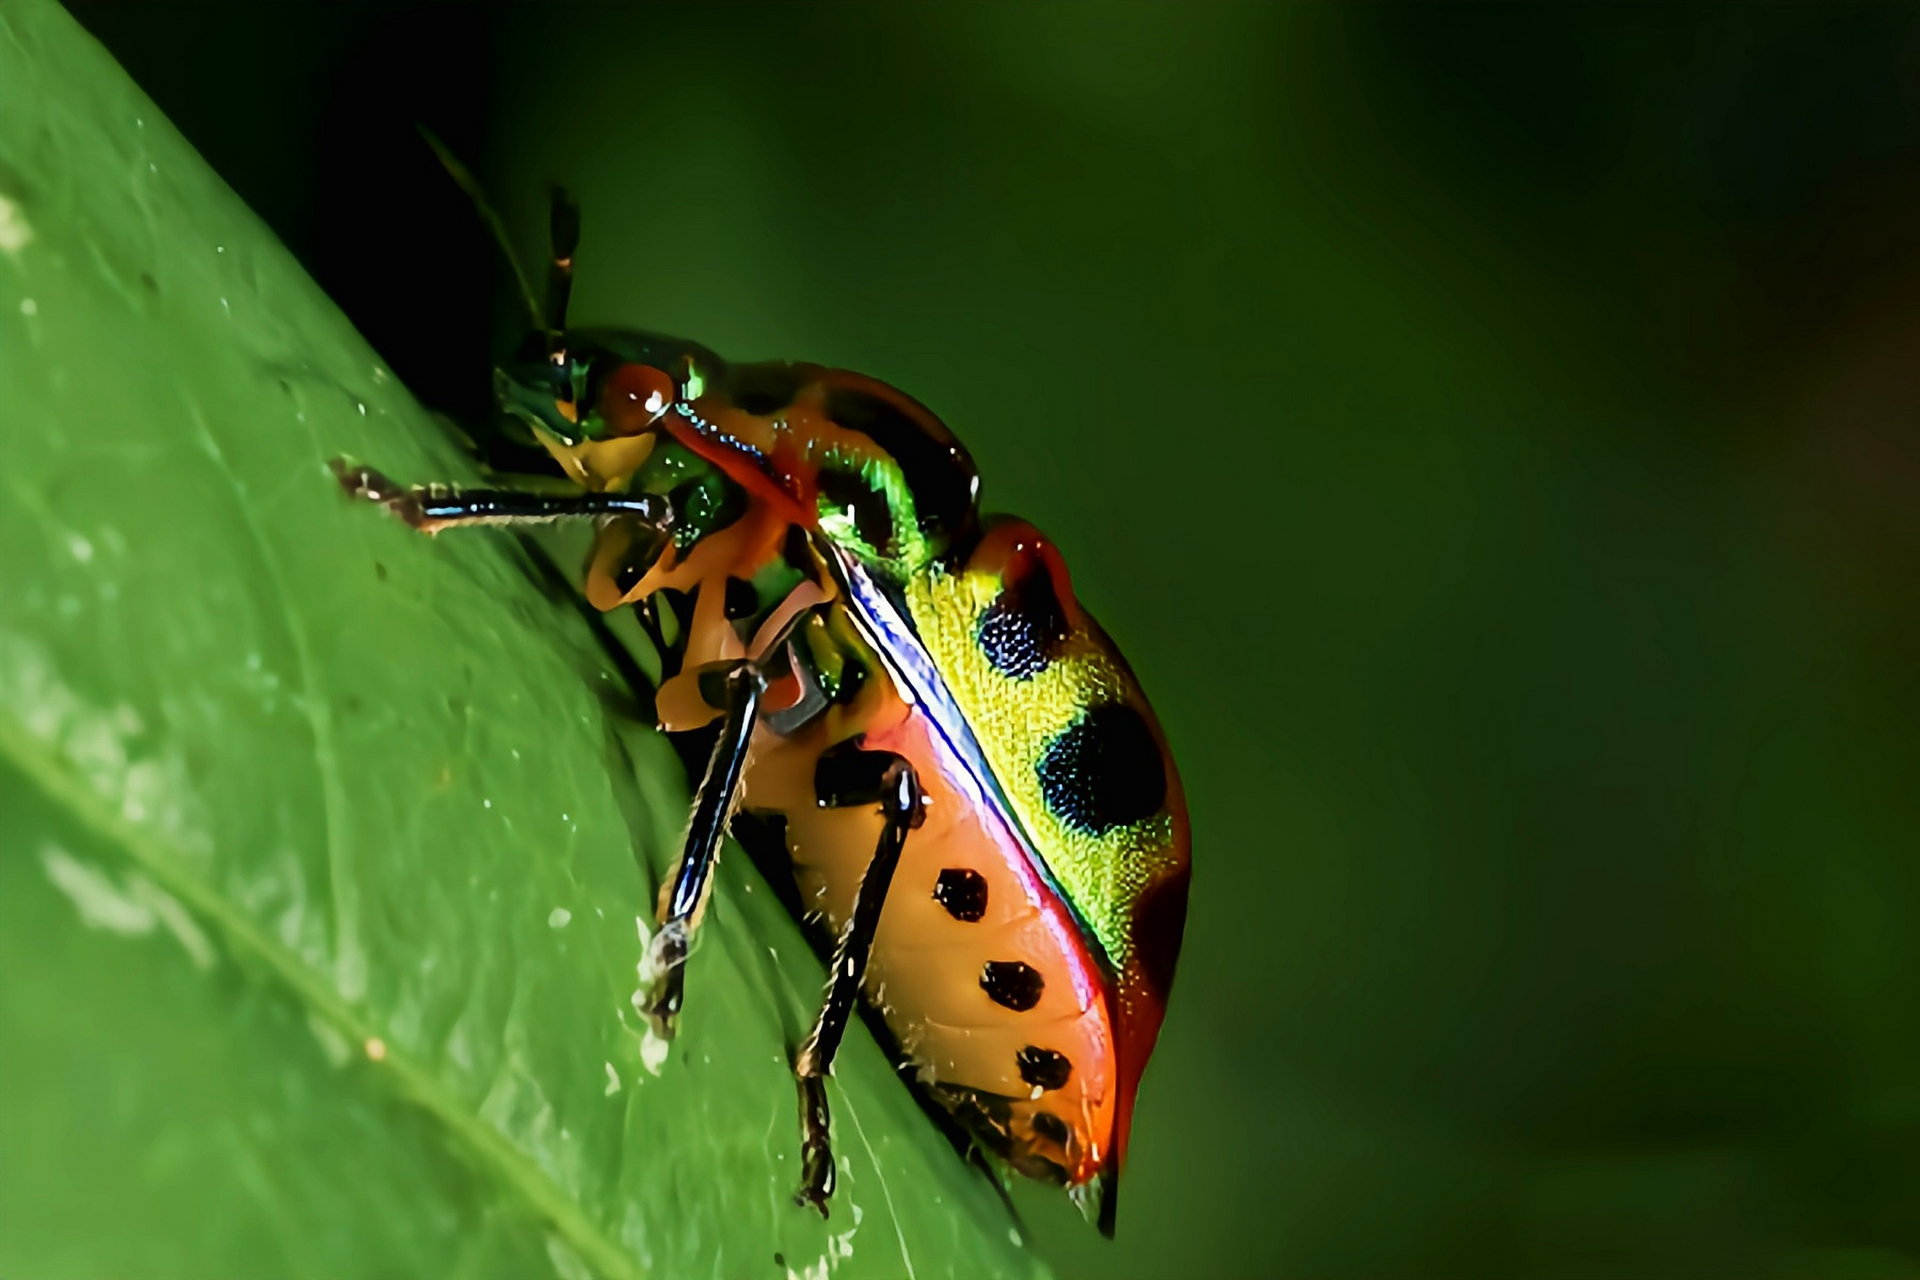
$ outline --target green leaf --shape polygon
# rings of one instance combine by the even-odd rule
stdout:
[[[666,1055],[631,1007],[644,923],[684,821],[685,777],[569,592],[553,592],[517,541],[491,533],[429,540],[340,495],[325,460],[350,453],[407,479],[471,479],[468,465],[283,249],[66,13],[43,0],[0,6],[0,864],[0,1274],[25,1277],[140,1275],[971,1276],[1038,1272],[992,1189],[956,1158],[857,1027],[832,1092],[845,1171],[830,1223],[794,1206],[798,1118],[787,1053],[813,1012],[821,969],[744,857],[727,860],[691,971],[685,1029]]]

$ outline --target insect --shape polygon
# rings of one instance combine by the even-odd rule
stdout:
[[[579,226],[577,207],[556,189],[545,306],[521,283],[534,323],[523,347],[494,373],[498,401],[579,487],[569,494],[400,486],[370,468],[334,463],[343,487],[429,534],[467,526],[579,520],[595,525],[584,592],[601,611],[631,605],[663,660],[655,714],[670,734],[719,725],[680,858],[658,901],[659,926],[648,944],[648,1017],[668,1036],[682,1011],[688,956],[729,822],[738,811],[780,819],[802,903],[835,937],[821,1011],[793,1060],[800,1101],[802,1201],[826,1213],[835,1178],[825,1080],[858,999],[876,1008],[922,1088],[978,1142],[1022,1174],[1062,1184],[1109,1236],[1137,1085],[1161,1024],[1186,915],[1190,841],[1182,789],[1162,733],[1124,659],[1076,598],[1058,550],[1027,522],[980,514],[977,472],[965,448],[929,410],[896,389],[860,374],[796,362],[730,363],[698,344],[642,332],[567,329],[565,319]]]

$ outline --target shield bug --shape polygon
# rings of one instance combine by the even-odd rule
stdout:
[[[524,286],[534,328],[495,375],[500,408],[534,436],[579,491],[563,495],[398,486],[371,469],[335,463],[342,485],[428,534],[465,526],[582,519],[596,526],[584,591],[599,610],[631,606],[663,659],[656,718],[669,734],[719,726],[679,861],[657,904],[660,927],[649,942],[649,1017],[668,1035],[681,1012],[689,948],[727,828],[736,812],[778,817],[804,912],[825,922],[834,940],[821,1012],[793,1060],[800,1096],[803,1201],[825,1213],[835,1178],[824,1080],[858,1000],[874,1006],[921,1087],[977,1142],[1023,1174],[1063,1185],[1109,1235],[1137,1085],[1162,1020],[1183,929],[1189,872],[1187,811],[1165,739],[1128,665],[1076,597],[1059,551],[1029,523],[979,512],[975,464],[948,428],[917,400],[868,376],[802,362],[731,363],[695,343],[642,332],[571,330],[564,325],[579,215],[556,191],[545,306]]]

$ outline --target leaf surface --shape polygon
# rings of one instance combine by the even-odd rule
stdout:
[[[691,972],[685,1029],[670,1047],[649,1038],[631,1003],[650,905],[685,821],[685,776],[570,591],[555,591],[520,543],[495,532],[428,540],[339,494],[325,460],[351,454],[406,479],[472,480],[471,468],[285,251],[66,13],[45,0],[0,3],[0,792],[0,1271],[24,1277],[139,1275],[971,1276],[1038,1272],[993,1191],[954,1157],[861,1029],[850,1035],[833,1092],[843,1179],[829,1223],[790,1204],[799,1144],[787,1053],[813,1012],[821,968],[737,850],[723,869]]]

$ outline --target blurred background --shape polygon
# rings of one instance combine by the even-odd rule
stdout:
[[[475,166],[531,256],[550,178],[568,182],[586,207],[575,318],[683,332],[731,355],[841,363],[896,382],[943,413],[980,460],[988,506],[1027,514],[1064,546],[1080,589],[1137,666],[1177,749],[1194,813],[1196,880],[1181,975],[1162,1047],[1145,1083],[1115,1246],[1034,1188],[1017,1198],[1061,1276],[1920,1276],[1920,683],[1920,239],[1920,10],[1904,7],[1313,7],[1191,3],[537,6],[72,4],[73,10],[298,256],[426,404],[471,421],[487,415],[490,345],[514,323],[498,257],[413,130],[425,123]]]

